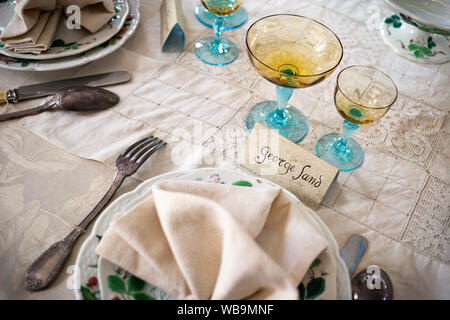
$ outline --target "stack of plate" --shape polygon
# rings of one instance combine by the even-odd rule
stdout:
[[[65,19],[61,19],[52,44],[48,50],[40,54],[21,54],[5,49],[2,43],[0,43],[0,68],[24,71],[48,71],[65,69],[82,65],[101,58],[115,51],[127,41],[135,31],[140,19],[139,8],[139,0],[114,0],[116,14],[107,24],[97,32],[93,34],[83,29],[79,29],[69,30],[65,24]],[[13,17],[16,1],[0,2],[0,31],[2,31]]]
[[[107,300],[116,299],[173,299],[168,294],[150,284],[144,282],[106,260],[97,256],[95,250],[102,236],[106,231],[114,218],[121,214],[125,214],[152,194],[152,186],[157,182],[168,179],[183,180],[195,180],[213,183],[221,183],[245,186],[249,187],[258,184],[267,184],[275,187],[275,184],[262,178],[256,178],[234,170],[214,168],[203,168],[190,171],[180,171],[170,172],[150,179],[142,183],[134,190],[121,196],[102,212],[98,218],[89,237],[85,241],[80,249],[76,262],[75,272],[72,276],[76,298],[91,300],[103,299]],[[327,239],[330,245],[328,249],[324,250],[313,263],[299,286],[300,299],[330,299],[347,300],[351,299],[350,277],[346,266],[339,253],[337,243],[331,232],[319,217],[312,210],[308,210],[305,217],[313,227]],[[290,191],[284,190],[294,201],[300,202]]]

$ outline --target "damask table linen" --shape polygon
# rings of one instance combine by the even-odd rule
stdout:
[[[113,54],[84,67],[49,73],[26,73],[2,71],[0,77],[5,88],[54,79],[126,69],[134,75],[129,84],[111,87],[123,100],[117,108],[93,115],[48,113],[0,124],[0,274],[0,298],[73,298],[73,293],[65,286],[71,270],[60,277],[55,285],[47,291],[30,294],[23,289],[24,270],[40,253],[70,230],[70,224],[79,222],[108,188],[113,175],[113,161],[120,150],[131,142],[150,133],[165,139],[169,144],[168,148],[153,158],[125,188],[122,192],[129,190],[145,179],[170,170],[207,166],[236,167],[237,154],[244,144],[247,133],[243,120],[250,107],[265,99],[275,99],[275,89],[253,70],[245,53],[244,34],[251,22],[264,15],[289,12],[318,19],[337,33],[344,46],[344,57],[337,71],[323,83],[305,90],[297,89],[290,101],[308,117],[310,129],[301,146],[313,152],[318,138],[331,130],[339,130],[341,119],[333,104],[333,89],[336,75],[342,68],[354,64],[372,65],[385,72],[397,83],[400,98],[383,119],[372,125],[363,126],[354,136],[364,148],[365,160],[362,167],[350,173],[340,173],[317,212],[334,234],[341,248],[351,234],[358,233],[368,238],[369,247],[357,270],[362,270],[370,264],[380,265],[393,279],[395,299],[450,298],[450,145],[449,100],[450,64],[438,65],[415,64],[396,55],[385,46],[380,37],[377,23],[391,12],[382,1],[278,1],[275,10],[270,1],[245,1],[245,7],[249,13],[249,23],[226,34],[242,47],[239,58],[229,66],[217,67],[204,64],[193,55],[192,47],[195,42],[213,32],[196,21],[193,10],[198,1],[182,0],[186,22],[187,47],[183,53],[161,53],[159,44],[159,9],[159,1],[141,3],[142,23],[135,35],[125,46]],[[34,100],[1,109],[5,112],[33,106],[42,101]],[[73,264],[77,249],[67,265]]]

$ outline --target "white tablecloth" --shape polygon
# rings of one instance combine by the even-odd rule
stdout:
[[[127,181],[118,194],[131,190],[143,180],[168,170],[204,166],[234,166],[236,157],[247,135],[243,119],[248,109],[258,101],[275,98],[275,87],[260,77],[252,68],[245,53],[244,34],[251,22],[264,15],[287,12],[318,19],[336,32],[344,46],[344,57],[338,69],[329,79],[314,87],[296,90],[290,102],[308,116],[310,131],[300,145],[313,152],[316,141],[324,133],[339,129],[342,119],[333,106],[333,88],[338,70],[353,64],[373,65],[391,76],[396,83],[400,93],[399,99],[383,119],[371,125],[364,126],[354,135],[365,149],[365,160],[362,167],[350,173],[340,173],[337,183],[332,186],[317,213],[331,229],[341,248],[351,234],[360,233],[369,239],[369,248],[358,267],[357,272],[372,264],[380,265],[392,277],[395,297],[401,299],[450,298],[450,232],[450,153],[449,94],[450,64],[438,65],[415,64],[396,55],[382,43],[376,24],[391,12],[382,0],[360,1],[290,1],[248,0],[243,4],[249,13],[249,21],[241,28],[223,33],[241,46],[240,58],[228,66],[216,67],[203,64],[193,55],[192,48],[195,41],[213,32],[197,22],[193,12],[196,0],[182,0],[186,22],[187,47],[183,53],[162,53],[159,44],[159,1],[141,1],[141,25],[132,39],[121,49],[109,56],[85,66],[57,72],[16,72],[2,70],[0,74],[1,86],[7,88],[53,79],[125,69],[133,73],[133,80],[128,84],[110,87],[122,97],[120,106],[105,112],[88,116],[63,113],[46,113],[19,121],[0,122],[0,298],[36,298],[69,299],[75,297],[65,282],[70,273],[63,273],[49,290],[32,294],[25,291],[23,283],[25,269],[47,247],[70,231],[70,225],[79,222],[101,197],[112,180],[114,159],[122,148],[138,138],[153,133],[169,142],[169,147],[155,157],[132,178]],[[41,101],[35,100],[2,108],[0,112],[11,111],[36,105]],[[81,238],[67,265],[74,264]]]

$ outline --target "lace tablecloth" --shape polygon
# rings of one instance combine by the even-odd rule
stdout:
[[[301,109],[309,119],[310,131],[300,145],[313,152],[316,141],[323,133],[339,130],[342,121],[333,104],[333,88],[338,70],[353,64],[372,65],[387,73],[397,84],[400,94],[398,100],[385,117],[371,125],[364,126],[354,135],[364,148],[366,157],[362,167],[350,173],[341,173],[329,191],[317,212],[332,231],[341,247],[352,233],[360,233],[369,239],[369,248],[356,271],[361,270],[372,264],[380,265],[392,277],[395,297],[401,299],[450,298],[450,160],[449,90],[450,65],[425,65],[415,64],[396,55],[383,44],[377,27],[390,12],[382,0],[360,1],[286,1],[253,0],[243,3],[249,14],[249,21],[243,27],[224,33],[241,46],[240,58],[226,67],[214,67],[202,63],[194,56],[192,48],[195,41],[213,32],[194,19],[193,10],[198,1],[183,0],[186,23],[187,47],[183,53],[161,53],[159,42],[159,1],[141,1],[141,25],[132,39],[114,54],[86,66],[57,72],[15,72],[2,70],[0,75],[1,85],[7,88],[79,75],[126,69],[133,73],[133,80],[127,84],[110,88],[121,96],[122,103],[112,110],[88,116],[59,113],[47,113],[17,121],[0,123],[0,298],[69,299],[75,297],[65,283],[71,271],[62,274],[49,290],[32,294],[25,291],[23,284],[25,268],[47,247],[64,236],[98,201],[109,186],[114,172],[113,162],[119,151],[131,142],[150,133],[157,135],[169,142],[169,148],[159,154],[133,178],[128,179],[119,194],[130,191],[143,180],[168,170],[202,166],[233,166],[247,134],[243,121],[246,112],[256,102],[275,97],[275,88],[252,69],[245,52],[243,39],[250,22],[267,14],[287,12],[318,19],[336,32],[344,46],[344,57],[338,69],[329,79],[314,87],[295,91],[291,103]],[[37,105],[39,100],[1,108],[1,113]],[[82,238],[66,266],[74,263]]]

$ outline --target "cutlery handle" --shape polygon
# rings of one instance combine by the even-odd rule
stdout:
[[[110,200],[117,190],[121,185],[126,177],[117,171],[111,186],[100,201],[84,219],[79,223],[77,227],[82,229],[80,230],[85,230],[89,225],[97,216],[103,209]]]
[[[25,284],[26,289],[30,291],[38,291],[47,287],[55,278],[62,268],[70,253],[77,238],[81,235],[81,231],[77,230],[73,230],[65,239],[55,243],[50,247],[33,262],[26,271]]]
[[[125,176],[117,172],[113,182],[110,188],[99,202],[74,230],[62,240],[55,243],[33,262],[27,270],[25,278],[25,286],[28,291],[39,291],[48,287],[53,281],[59,273],[68,257],[76,241],[82,233],[97,216],[107,204],[124,180]]]
[[[53,107],[55,104],[55,99],[53,98],[38,107],[37,107],[29,109],[0,115],[0,121],[4,121],[21,118],[26,116],[38,114],[46,111]]]

